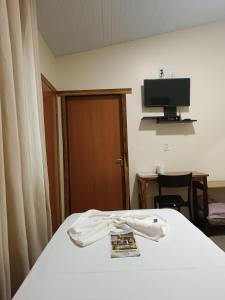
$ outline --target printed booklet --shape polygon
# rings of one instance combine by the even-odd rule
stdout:
[[[135,238],[134,237],[133,232],[129,230],[125,230],[120,233],[117,233],[111,232],[111,245],[112,249],[111,254],[111,258],[116,258],[131,257],[135,257],[140,256],[139,250],[138,250]]]

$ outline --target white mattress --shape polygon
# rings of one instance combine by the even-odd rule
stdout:
[[[117,300],[146,299],[161,300],[165,299],[174,300],[210,300],[214,299],[225,300],[225,253],[193,225],[183,216],[174,210],[166,209],[150,210],[168,220],[169,230],[166,237],[157,242],[155,242],[136,235],[136,239],[141,255],[137,257],[110,259],[110,240],[109,236],[85,248],[80,248],[73,244],[66,232],[68,228],[77,218],[80,214],[75,214],[66,219],[49,243],[43,252],[13,299],[18,300],[101,300],[119,299]]]

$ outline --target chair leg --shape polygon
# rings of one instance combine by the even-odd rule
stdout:
[[[154,197],[154,208],[157,208],[157,201]]]
[[[189,211],[189,215],[191,223],[193,220],[192,214],[191,205],[190,204],[188,205]]]
[[[205,236],[206,234],[209,238],[210,235],[210,232],[208,224],[206,220],[205,219],[204,230]]]

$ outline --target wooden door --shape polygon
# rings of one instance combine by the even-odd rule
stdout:
[[[47,160],[49,183],[49,191],[51,210],[52,223],[52,227],[53,233],[57,230],[61,222],[60,203],[60,195],[59,172],[59,166],[58,143],[58,135],[57,112],[57,98],[56,92],[47,80],[42,76],[43,105],[44,111],[45,136],[46,146]]]
[[[101,95],[99,96],[85,96],[67,97],[66,103],[67,121],[68,168],[69,182],[69,195],[70,213],[77,212],[82,212],[89,209],[110,210],[118,210],[126,208],[124,171],[124,157],[121,97],[120,95]]]

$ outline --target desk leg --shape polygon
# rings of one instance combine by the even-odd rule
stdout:
[[[195,225],[196,225],[198,215],[197,214],[197,188],[195,186],[195,181],[192,181],[192,216],[193,220],[192,220]]]
[[[139,205],[141,209],[147,209],[147,196],[148,182],[145,181],[141,179],[139,179],[138,182],[138,187],[139,201]]]
[[[208,188],[207,181],[207,177],[204,177],[202,181],[203,182],[204,190],[204,197],[203,201],[204,209],[204,213],[207,218],[208,214]]]
[[[205,217],[204,219],[205,223],[204,226],[205,228],[204,227],[205,234],[209,235],[208,234],[208,226],[207,217],[209,212],[208,209],[208,192],[207,177],[204,177],[203,180],[204,190],[203,197],[204,213]]]

